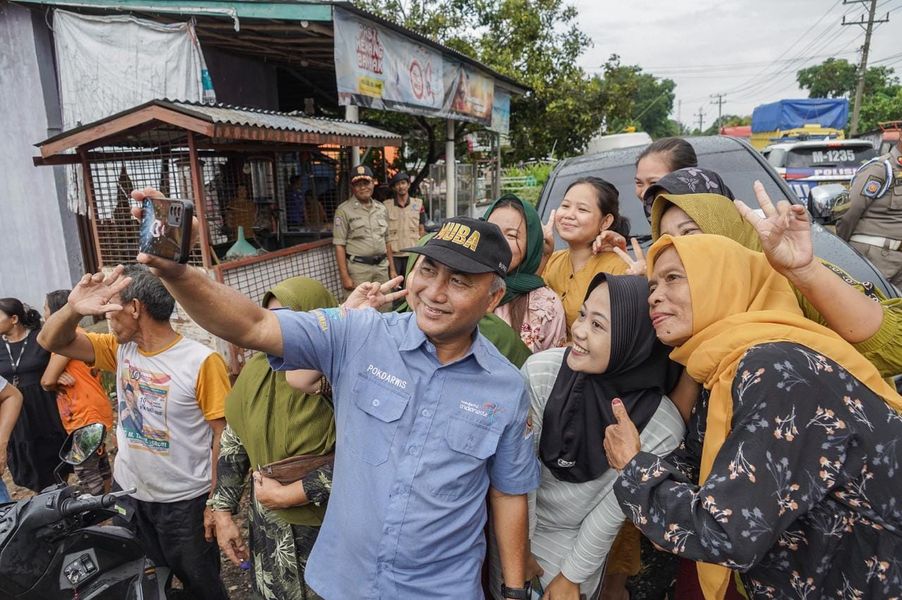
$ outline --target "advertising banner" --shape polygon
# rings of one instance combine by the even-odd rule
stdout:
[[[491,124],[494,93],[494,80],[463,64],[446,61],[444,66],[445,76],[445,97],[444,114],[453,118],[477,122],[487,126]]]
[[[510,112],[511,96],[509,93],[496,89],[494,96],[491,125],[488,129],[506,136],[509,134],[510,126]]]
[[[336,8],[334,14],[336,79],[338,85],[339,103],[422,114],[441,110],[444,100],[443,63],[441,54],[427,47],[412,42],[390,30]]]
[[[487,126],[492,124],[494,100],[494,79],[461,62],[447,59],[442,53],[417,43],[394,31],[336,7],[333,14],[334,29],[334,52],[339,104],[358,106],[480,123]],[[510,97],[506,103],[508,115]]]

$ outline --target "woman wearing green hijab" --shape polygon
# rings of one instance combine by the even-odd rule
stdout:
[[[331,463],[314,470],[300,480],[286,486],[258,472],[259,466],[298,456],[330,454],[335,446],[334,415],[330,399],[325,395],[303,393],[289,386],[285,372],[272,372],[265,355],[258,352],[247,361],[226,401],[227,426],[222,436],[216,486],[208,504],[213,508],[218,542],[225,555],[237,564],[250,560],[254,574],[252,586],[258,598],[269,600],[306,600],[319,597],[304,584],[304,568],[320,527],[331,485]],[[265,295],[262,304],[268,308],[286,307],[298,312],[337,306],[336,298],[317,281],[295,276],[280,283]],[[248,472],[254,468],[249,515],[249,554],[231,515],[238,511]]]
[[[537,274],[541,263],[544,243],[541,221],[533,206],[512,194],[505,194],[489,206],[482,218],[500,227],[513,252],[506,281],[506,293],[494,313],[520,334],[521,340],[534,352],[564,346],[566,342],[567,328],[563,305],[555,292],[545,285],[544,280]]]

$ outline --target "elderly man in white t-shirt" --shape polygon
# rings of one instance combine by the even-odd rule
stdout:
[[[142,266],[125,268],[127,277],[106,311],[111,334],[88,334],[75,330],[80,319],[92,312],[84,298],[88,289],[103,280],[102,274],[86,275],[70,294],[67,305],[50,316],[37,339],[47,349],[116,374],[118,400],[117,453],[113,476],[115,488],[138,490],[129,499],[128,525],[135,530],[147,553],[157,566],[168,566],[191,594],[199,600],[226,600],[228,596],[219,575],[219,550],[213,539],[212,515],[205,504],[214,483],[220,436],[225,425],[224,400],[230,388],[225,362],[218,353],[173,331],[169,320],[174,308],[174,300],[159,279]],[[119,266],[113,276],[123,272]]]

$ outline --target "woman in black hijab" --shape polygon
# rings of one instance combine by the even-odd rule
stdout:
[[[678,445],[685,433],[682,417],[666,395],[675,386],[680,369],[668,359],[668,350],[657,340],[648,314],[646,278],[637,276],[615,276],[603,273],[594,277],[578,317],[571,329],[573,346],[539,352],[528,359],[522,369],[528,381],[531,401],[531,425],[542,464],[542,483],[536,493],[534,529],[531,533],[531,551],[544,573],[540,581],[551,596],[581,593],[592,599],[598,588],[608,552],[626,517],[617,504],[612,489],[617,473],[607,465],[603,444],[606,426],[616,423],[611,402],[621,402],[641,433],[642,449],[662,456]]]

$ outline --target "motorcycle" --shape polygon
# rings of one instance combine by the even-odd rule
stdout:
[[[135,489],[100,495],[80,494],[57,475],[59,483],[30,498],[0,506],[0,598],[14,600],[166,600],[165,586],[169,570],[156,568],[132,532],[124,527],[99,524],[123,511],[115,507],[118,498],[134,493]],[[60,452],[61,463],[56,472],[65,464],[80,465],[98,451],[105,437],[104,424],[90,424],[71,432]]]

